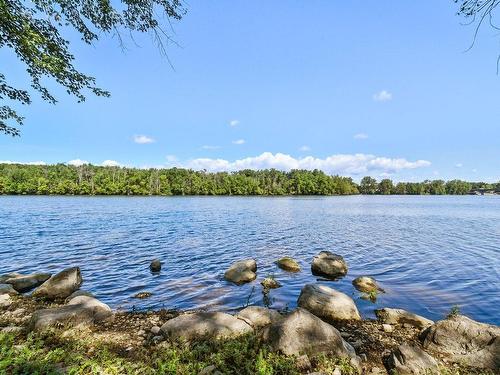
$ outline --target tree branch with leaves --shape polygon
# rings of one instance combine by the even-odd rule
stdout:
[[[52,79],[80,102],[84,102],[88,92],[98,96],[110,96],[109,92],[98,87],[95,78],[81,72],[74,66],[75,58],[70,51],[70,42],[61,34],[69,28],[76,30],[81,36],[81,40],[87,44],[92,44],[99,39],[99,35],[110,34],[117,35],[123,48],[121,31],[126,30],[141,33],[151,33],[161,52],[165,53],[165,44],[172,41],[163,24],[170,25],[171,19],[180,20],[185,13],[185,9],[180,0],[123,0],[114,4],[107,0],[0,0],[0,48],[9,48],[25,66],[31,82],[31,88],[40,94],[42,99],[54,104],[58,101],[43,83],[45,79]],[[16,136],[20,134],[19,126],[23,124],[23,118],[8,102],[15,102],[25,105],[31,104],[31,95],[27,89],[14,87],[8,83],[5,71],[0,73],[0,133]],[[2,71],[8,67],[1,66]]]

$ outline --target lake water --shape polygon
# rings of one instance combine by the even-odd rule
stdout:
[[[270,292],[271,308],[294,308],[302,285],[320,282],[344,292],[354,298],[363,316],[373,317],[373,308],[386,307],[404,308],[433,319],[440,319],[455,305],[460,305],[462,312],[480,321],[500,324],[500,196],[375,196],[271,198],[255,197],[4,197],[0,198],[0,273],[47,271],[55,273],[64,268],[76,265],[81,267],[84,279],[83,287],[114,308],[127,310],[156,308],[204,309],[233,311],[248,303],[264,304],[260,280],[272,273],[284,286]],[[349,275],[338,281],[318,281],[310,272],[311,257],[323,249],[344,255],[349,267]],[[258,264],[258,276],[255,282],[241,286],[229,284],[221,278],[225,270],[233,261],[254,256]],[[375,303],[362,299],[350,282],[359,275],[372,275],[386,291]],[[302,273],[290,274],[278,269],[273,262],[286,255],[296,258],[302,267]],[[163,269],[159,275],[150,274],[148,267],[153,257],[163,260]],[[150,291],[154,296],[144,300],[133,299],[133,295],[141,291]]]

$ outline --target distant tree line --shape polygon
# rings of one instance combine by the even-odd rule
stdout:
[[[384,179],[379,182],[370,177],[364,177],[358,186],[350,177],[330,176],[319,170],[295,170],[284,172],[273,169],[256,171],[252,170],[213,173],[176,168],[164,169],[142,169],[119,167],[104,167],[89,165],[73,166],[62,164],[43,166],[38,165],[0,164],[0,194],[17,195],[163,195],[278,195],[338,195],[367,194],[466,194],[476,188],[500,188],[500,183],[491,185],[480,183],[472,183],[456,180],[445,182],[440,180],[426,181],[419,183],[394,183],[389,179]]]

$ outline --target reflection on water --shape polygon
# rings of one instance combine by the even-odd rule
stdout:
[[[249,303],[281,308],[294,308],[302,285],[316,281],[338,289],[353,297],[364,316],[373,317],[373,309],[384,306],[405,308],[433,319],[441,318],[454,305],[459,304],[463,312],[476,319],[499,324],[500,286],[500,197],[405,197],[401,196],[371,197],[354,196],[320,198],[204,197],[140,198],[110,197],[0,197],[0,273],[10,272],[56,271],[74,265],[81,266],[85,281],[84,287],[115,308],[130,309],[167,308],[235,310]],[[317,280],[309,271],[312,256],[322,250],[330,250],[344,256],[350,266],[348,276],[336,281]],[[255,282],[237,287],[221,279],[224,271],[233,261],[254,256],[258,263],[258,277]],[[361,275],[372,275],[386,291],[372,302],[354,289],[350,281]],[[277,269],[275,259],[286,255],[295,257],[303,271],[295,274]],[[263,296],[260,281],[271,273],[283,286]],[[149,271],[149,262],[155,257],[163,260],[162,272],[153,276]],[[139,291],[153,292],[152,297],[141,301],[131,297]]]

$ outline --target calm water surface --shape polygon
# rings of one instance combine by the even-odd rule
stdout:
[[[272,273],[284,286],[270,293],[271,306],[277,308],[294,307],[302,286],[307,283],[323,282],[352,296],[365,317],[373,317],[373,309],[387,306],[408,309],[432,319],[439,319],[456,303],[464,313],[480,321],[500,324],[500,196],[478,197],[376,196],[281,198],[245,197],[146,197],[5,197],[0,197],[0,274],[12,271],[26,272],[45,271],[56,272],[73,265],[81,266],[84,279],[83,288],[92,292],[103,301],[118,309],[163,308],[236,310],[248,302],[263,305],[260,280]],[[321,250],[330,250],[344,256],[350,268],[348,275],[339,281],[317,281],[310,271],[311,258]],[[258,277],[255,282],[239,287],[223,281],[222,274],[233,261],[254,256],[258,263]],[[363,300],[350,282],[359,275],[370,275],[376,278],[387,292],[374,303]],[[280,270],[274,264],[275,259],[286,255],[296,258],[304,270],[299,274],[290,274]],[[161,258],[165,265],[159,275],[152,275],[148,268],[150,259]],[[154,296],[145,300],[133,299],[133,295],[141,291],[150,291]]]

